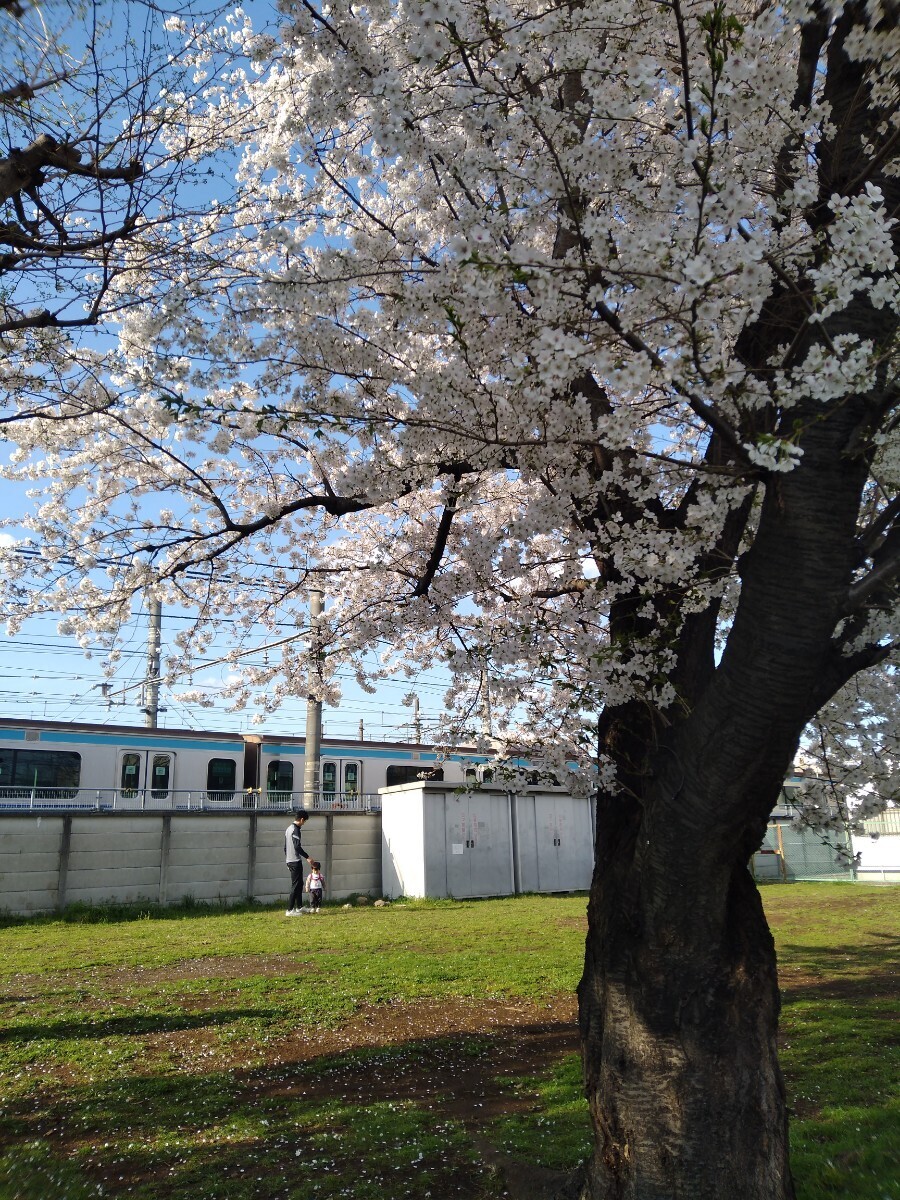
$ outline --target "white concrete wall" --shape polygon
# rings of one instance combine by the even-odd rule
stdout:
[[[319,855],[326,877],[326,895],[342,896],[355,892],[364,892],[378,895],[382,894],[381,849],[381,816],[372,815],[358,819],[348,819],[339,815],[333,815],[335,835],[331,841],[331,858]]]
[[[172,819],[168,861],[165,902],[172,903],[189,896],[199,901],[240,900],[249,896],[249,817],[223,821],[209,820],[202,814]]]
[[[159,892],[161,859],[162,818],[158,815],[147,818],[121,815],[111,815],[104,819],[72,817],[67,869],[64,882],[64,902],[93,904],[131,902],[146,898],[156,898]]]
[[[425,866],[424,795],[419,783],[410,783],[382,790],[382,842],[381,846],[382,882],[384,894],[390,898],[425,895]],[[443,858],[443,831],[441,831],[441,853]],[[393,798],[385,804],[385,797]]]
[[[900,882],[900,834],[882,834],[875,840],[866,834],[853,836],[853,851],[861,856],[857,876],[862,882]]]
[[[24,914],[50,911],[75,902],[90,904],[146,902],[172,904],[189,897],[201,901],[240,901],[252,896],[263,904],[287,899],[290,878],[285,864],[284,833],[289,821],[285,814],[234,812],[191,814],[182,813],[112,814],[91,812],[47,815],[0,814],[0,910]],[[326,899],[337,899],[356,892],[381,895],[381,827],[377,813],[314,814],[304,828],[303,844],[309,855],[322,863],[327,882]]]

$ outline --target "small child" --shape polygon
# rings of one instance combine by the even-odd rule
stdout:
[[[321,871],[321,866],[320,862],[310,859],[310,870],[306,882],[306,889],[310,895],[311,914],[319,914],[325,881]]]

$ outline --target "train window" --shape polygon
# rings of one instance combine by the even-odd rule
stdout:
[[[289,793],[293,791],[293,783],[294,765],[289,761],[271,760],[267,768],[267,789],[268,793],[277,792],[285,792]]]
[[[359,764],[354,762],[344,763],[344,793],[350,796],[359,794],[359,781],[360,773]]]
[[[80,784],[81,754],[74,752],[28,750],[0,750],[0,787],[27,788],[31,790],[47,790],[55,792],[59,789],[77,790]]]
[[[152,763],[151,796],[156,799],[163,799],[168,796],[171,784],[171,756],[167,754],[153,755]]]
[[[476,781],[484,783],[489,783],[493,781],[493,768],[483,764],[478,765],[466,767],[464,774],[467,781]]]
[[[327,798],[335,798],[341,796],[353,797],[359,795],[361,784],[361,764],[357,761],[333,760],[323,760],[321,764],[321,792]]]
[[[222,802],[233,800],[236,778],[236,762],[232,759],[213,758],[209,760],[207,772],[207,792],[210,800]]]
[[[141,755],[134,753],[124,753],[121,759],[121,769],[120,784],[123,797],[130,797],[135,794],[141,783],[140,773],[141,761]]]
[[[386,787],[395,786],[411,782],[420,782],[423,778],[427,781],[442,781],[444,777],[443,769],[439,767],[429,767],[421,762],[410,765],[394,765],[388,766],[386,774]]]

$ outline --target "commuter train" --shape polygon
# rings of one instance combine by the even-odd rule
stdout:
[[[464,752],[445,757],[426,745],[327,738],[322,740],[319,788],[312,795],[303,792],[305,738],[299,737],[166,729],[0,718],[0,807],[6,808],[191,809],[220,809],[226,807],[274,808],[377,809],[378,789],[424,778],[459,785],[468,777],[485,773],[484,758]]]

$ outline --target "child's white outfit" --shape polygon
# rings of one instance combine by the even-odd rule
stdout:
[[[324,878],[321,872],[313,868],[307,876],[306,887],[309,893],[311,908],[314,914],[319,911],[322,899],[324,884]]]

